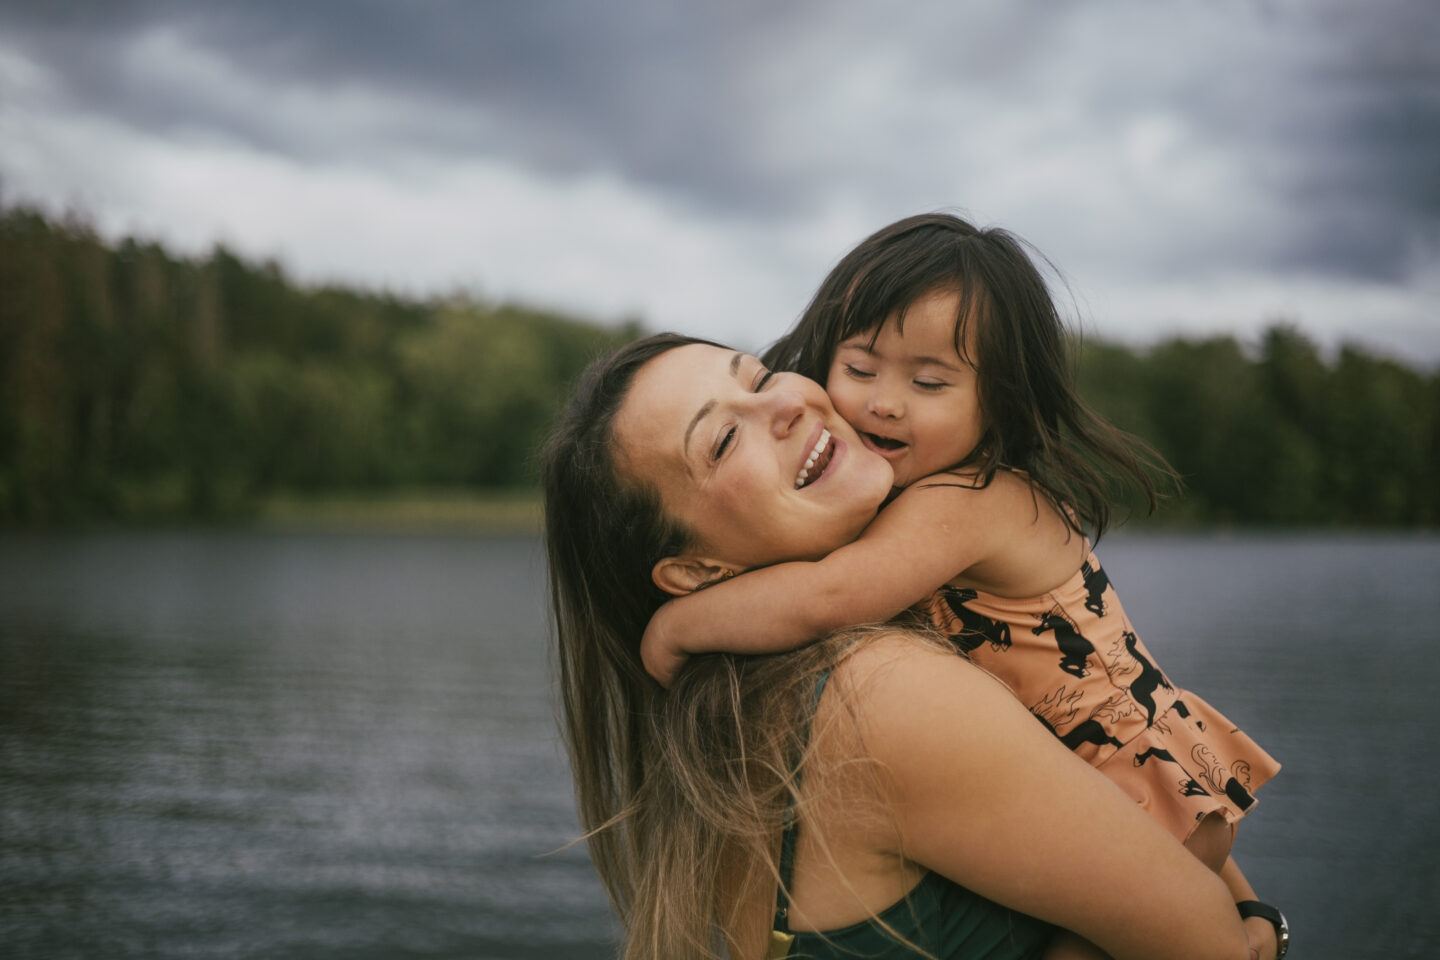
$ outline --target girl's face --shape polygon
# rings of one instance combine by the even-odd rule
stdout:
[[[870,331],[839,343],[827,378],[827,391],[837,411],[858,433],[865,446],[886,459],[894,469],[896,486],[904,486],[959,463],[973,451],[984,432],[976,369],[956,353],[953,334],[960,300],[957,291],[940,289],[919,298],[906,309],[903,335],[892,317],[886,318],[872,344]],[[966,354],[975,357],[973,324],[967,332]]]
[[[770,374],[754,356],[698,343],[673,349],[653,359],[638,372],[616,418],[615,433],[624,470],[656,488],[666,512],[687,527],[694,537],[691,552],[735,569],[797,559],[816,559],[859,536],[890,491],[894,475],[884,459],[869,450],[836,412],[823,388],[796,373]]]

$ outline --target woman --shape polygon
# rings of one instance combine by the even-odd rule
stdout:
[[[886,956],[1038,957],[1050,929],[1034,918],[1076,931],[1116,957],[1257,957],[1274,943],[1252,946],[1223,884],[1096,772],[1064,750],[1000,685],[962,659],[899,627],[848,632],[781,658],[698,657],[667,693],[647,677],[638,653],[644,627],[661,602],[752,566],[818,557],[853,539],[874,516],[892,486],[889,465],[861,445],[816,383],[792,374],[770,374],[753,358],[707,342],[663,334],[624,347],[587,370],[545,453],[546,524],[566,735],[594,863],[623,921],[627,959],[716,956],[717,929],[732,957],[833,955],[817,930],[839,944],[869,949],[888,941]]]

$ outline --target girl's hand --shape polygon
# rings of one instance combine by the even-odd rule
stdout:
[[[642,662],[648,674],[664,687],[668,688],[689,655],[681,646],[679,640],[679,621],[684,618],[677,613],[677,606],[685,602],[685,598],[670,601],[661,606],[651,619],[643,635],[640,650]]]

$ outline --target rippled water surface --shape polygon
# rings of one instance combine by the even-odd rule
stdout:
[[[540,552],[534,539],[202,533],[146,533],[0,539],[0,945],[3,957],[579,958],[608,956],[615,926],[581,848],[552,853],[576,832],[568,776],[551,715]],[[1413,537],[1109,538],[1100,552],[1146,642],[1172,676],[1217,704],[1286,764],[1242,829],[1236,855],[1262,893],[1290,914],[1299,958],[1440,957],[1440,834],[1436,691],[1440,689],[1440,541]]]

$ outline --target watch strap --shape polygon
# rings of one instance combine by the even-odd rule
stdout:
[[[1287,921],[1281,912],[1275,907],[1257,900],[1239,901],[1235,906],[1243,920],[1254,917],[1266,920],[1274,926],[1277,938],[1277,960],[1285,957],[1289,946],[1289,930]]]
[[[1283,920],[1283,916],[1277,908],[1256,900],[1239,901],[1236,906],[1239,913],[1242,918],[1260,917],[1278,926]]]

